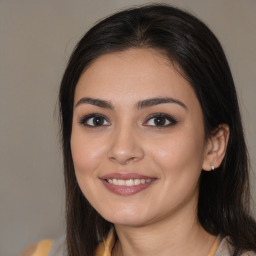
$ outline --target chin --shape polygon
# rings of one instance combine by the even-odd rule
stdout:
[[[137,211],[131,211],[131,208],[128,212],[126,211],[118,211],[115,213],[106,214],[102,215],[103,218],[112,223],[115,225],[132,226],[136,227],[145,225],[145,223],[149,222],[150,218],[145,216]]]

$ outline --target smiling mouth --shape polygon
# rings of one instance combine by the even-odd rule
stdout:
[[[117,173],[111,173],[113,174],[108,174],[100,178],[100,179],[106,188],[111,192],[118,195],[124,196],[128,196],[136,194],[150,187],[154,184],[157,179],[157,178],[141,175],[134,173],[125,173],[127,174],[121,173],[123,174]]]
[[[144,184],[149,183],[153,181],[153,179],[126,179],[128,180],[120,179],[106,179],[107,182],[114,185],[119,186],[129,186],[127,187],[133,186],[137,186],[141,184]]]

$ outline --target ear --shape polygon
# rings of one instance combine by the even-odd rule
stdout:
[[[223,159],[225,155],[229,137],[230,130],[229,132],[229,126],[226,124],[220,124],[209,137],[207,141],[207,143],[205,149],[204,161],[203,162],[202,169],[206,171],[211,171],[213,166],[214,168],[218,168],[220,166]]]

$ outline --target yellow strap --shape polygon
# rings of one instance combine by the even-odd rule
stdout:
[[[217,237],[213,245],[209,254],[207,255],[210,256],[214,256],[216,252],[220,242],[220,238],[218,237]]]
[[[113,247],[115,243],[115,240],[114,229],[111,229],[107,237],[103,242],[99,244],[96,250],[95,256],[111,256],[111,252]],[[208,255],[209,256],[214,256],[220,243],[220,239],[221,238],[217,237]],[[34,255],[32,256],[36,256],[38,255]]]
[[[48,256],[49,253],[53,243],[53,240],[45,239],[46,240],[41,240],[37,245],[37,246],[36,250],[32,256]]]
[[[115,238],[114,229],[112,228],[109,233],[107,237],[103,242],[99,244],[96,250],[95,256],[111,256],[111,252],[113,247],[115,243]]]

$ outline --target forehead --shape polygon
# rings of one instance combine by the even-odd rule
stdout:
[[[193,89],[186,79],[178,72],[178,67],[158,51],[151,49],[130,49],[121,52],[117,52],[103,55],[95,60],[86,70],[81,76],[76,87],[75,94],[75,102],[81,97],[99,97],[108,100],[121,100],[130,99],[139,100],[151,97],[159,97],[168,96],[175,97],[180,100],[184,99],[197,101],[195,94]]]

